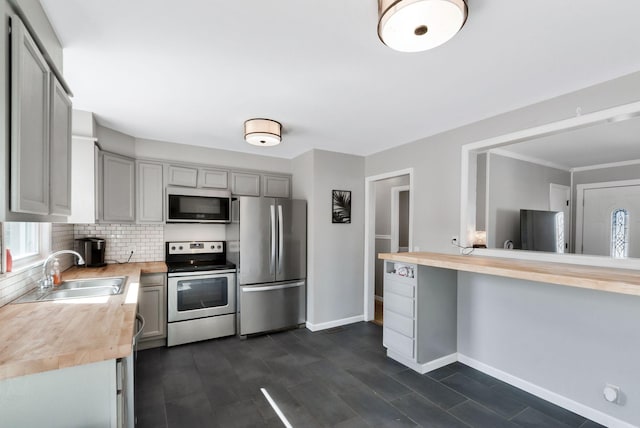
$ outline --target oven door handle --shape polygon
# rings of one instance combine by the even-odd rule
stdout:
[[[299,282],[293,283],[268,286],[249,287],[245,286],[241,287],[241,292],[255,292],[268,291],[284,289],[289,288],[299,287],[305,285],[304,280]]]
[[[270,257],[270,274],[273,275],[275,269],[276,247],[276,229],[275,206],[271,204],[270,209],[270,232],[271,232],[270,236],[271,240]]]

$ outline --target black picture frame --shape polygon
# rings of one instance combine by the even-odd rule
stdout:
[[[332,190],[332,223],[341,224],[351,224],[351,191],[343,190]]]

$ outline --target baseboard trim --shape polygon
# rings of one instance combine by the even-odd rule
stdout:
[[[457,356],[458,361],[493,377],[525,391],[536,396],[580,415],[593,421],[611,428],[637,428],[636,426],[621,420],[556,393],[483,363],[459,353]]]
[[[314,324],[307,321],[306,324],[307,329],[313,332],[323,330],[337,327],[358,322],[364,321],[364,315],[360,315],[352,317],[346,318],[331,321],[322,323]]]
[[[421,374],[424,374],[455,362],[458,360],[456,352],[425,363],[417,363],[388,349],[387,350],[387,356],[392,359],[408,367]]]

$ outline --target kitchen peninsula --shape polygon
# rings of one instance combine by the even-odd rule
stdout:
[[[640,307],[640,275],[637,270],[482,256],[415,252],[378,255],[385,260],[384,320],[383,341],[388,356],[422,374],[457,361],[576,413],[609,426],[636,426],[638,418],[637,408],[630,405],[636,398],[634,388],[640,380],[637,371],[631,370],[640,356],[637,314]],[[620,388],[620,398],[611,403],[603,398],[603,389],[610,384]],[[611,418],[612,411],[619,411],[619,418]]]

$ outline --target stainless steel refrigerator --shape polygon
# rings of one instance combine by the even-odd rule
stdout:
[[[227,227],[227,258],[237,266],[238,290],[238,331],[241,336],[294,327],[306,322],[306,201],[299,200],[247,197],[239,197],[232,201],[232,221]]]

